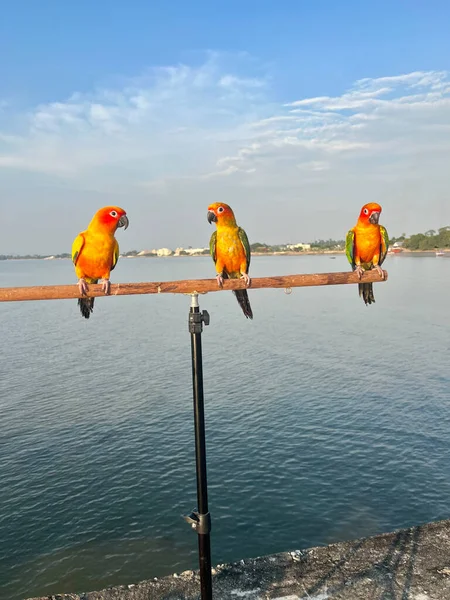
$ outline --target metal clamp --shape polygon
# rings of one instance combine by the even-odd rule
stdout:
[[[205,309],[201,312],[189,312],[189,333],[201,333],[203,329],[203,322],[207,327],[210,322],[210,318],[209,314]]]
[[[210,533],[211,529],[211,518],[209,512],[205,514],[201,514],[196,511],[192,511],[189,515],[182,517],[198,534],[205,535]]]

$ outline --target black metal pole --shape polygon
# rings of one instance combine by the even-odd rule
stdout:
[[[192,368],[195,439],[197,490],[198,509],[185,518],[197,532],[198,536],[199,561],[201,593],[201,600],[212,600],[212,584],[210,539],[211,521],[208,506],[207,479],[206,451],[204,409],[203,372],[201,334],[203,329],[203,324],[209,325],[209,316],[206,311],[200,312],[197,294],[193,294],[189,315],[189,331],[191,335],[191,346]]]

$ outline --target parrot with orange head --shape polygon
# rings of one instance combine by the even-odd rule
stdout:
[[[216,267],[218,286],[223,287],[223,280],[227,278],[234,279],[242,278],[248,288],[251,284],[251,280],[248,274],[251,257],[250,245],[245,231],[237,225],[233,211],[230,206],[224,203],[218,202],[208,206],[207,219],[210,224],[216,223],[216,230],[212,235],[210,241],[210,252]],[[246,318],[254,319],[248,296],[247,290],[233,290]]]
[[[389,246],[389,241],[388,234],[385,228],[379,224],[379,220],[382,208],[378,203],[367,203],[362,208],[356,226],[349,230],[346,237],[346,252],[347,258],[353,269],[361,280],[363,272],[373,269],[377,270],[381,278],[385,280],[386,274],[381,267],[386,257]],[[375,302],[372,283],[358,283],[359,293],[367,306]]]
[[[72,259],[78,279],[79,291],[84,297],[88,290],[88,284],[95,284],[101,281],[103,290],[106,295],[110,293],[110,273],[116,266],[119,256],[119,246],[114,234],[119,227],[128,228],[129,222],[125,209],[115,206],[106,206],[97,211],[85,231],[81,232],[75,239],[72,246]],[[88,319],[94,307],[94,298],[85,297],[77,299],[82,316]]]

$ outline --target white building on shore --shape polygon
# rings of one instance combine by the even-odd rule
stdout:
[[[299,243],[297,244],[290,244],[286,245],[286,248],[290,250],[302,250],[307,251],[311,250],[311,244]]]
[[[161,248],[156,250],[156,255],[159,257],[163,257],[170,256],[174,254],[173,250],[172,250],[168,248]]]

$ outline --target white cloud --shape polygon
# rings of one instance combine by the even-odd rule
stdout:
[[[290,155],[306,169],[325,160],[330,168],[353,170],[352,162],[357,161],[357,168],[361,170],[361,162],[365,161],[367,169],[379,171],[380,163],[386,162],[388,152],[397,163],[397,175],[400,179],[410,167],[407,156],[414,154],[430,166],[431,152],[445,152],[450,159],[450,141],[447,136],[447,127],[450,122],[450,97],[447,74],[442,72],[417,72],[404,75],[360,80],[348,91],[339,96],[325,96],[306,98],[291,102],[277,109],[277,113],[252,124],[258,134],[247,147],[251,152],[245,153],[246,147],[241,147],[235,155],[226,157],[227,163],[242,168],[258,162],[268,152],[273,166],[281,153],[287,161],[286,148],[290,148]],[[332,165],[327,162],[330,153],[335,155]],[[271,169],[270,161],[265,161],[265,169]],[[272,172],[275,178],[278,167]],[[400,158],[404,159],[402,164],[398,163]],[[421,94],[416,92],[420,86]]]
[[[233,70],[228,56],[226,68],[217,53],[199,68],[182,65],[153,69],[115,89],[97,89],[88,94],[74,93],[70,98],[36,106],[25,114],[15,113],[11,104],[0,105],[0,192],[4,195],[22,186],[24,203],[39,195],[41,186],[63,214],[65,198],[79,192],[79,197],[130,203],[136,212],[149,203],[174,207],[190,202],[200,206],[212,197],[231,201],[247,219],[258,202],[268,207],[258,222],[257,238],[272,240],[336,236],[365,199],[381,199],[388,209],[395,230],[421,229],[423,220],[417,210],[405,217],[405,199],[422,207],[431,228],[450,222],[448,164],[450,160],[450,82],[447,72],[416,72],[361,80],[339,94],[275,102],[270,76],[255,71],[255,64],[240,55]],[[182,243],[175,223],[173,241],[160,232],[162,245]],[[341,222],[336,220],[336,203],[349,207]],[[281,205],[292,223],[277,220],[277,205]],[[314,225],[320,206],[322,230]],[[294,223],[303,223],[297,234]],[[193,222],[193,236],[199,231]],[[182,218],[179,229],[187,224]]]

